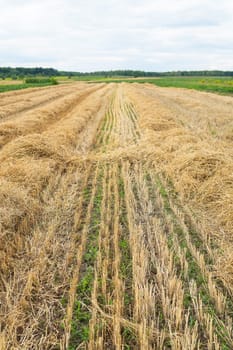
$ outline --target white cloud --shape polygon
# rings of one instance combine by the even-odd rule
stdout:
[[[5,0],[0,0],[1,13],[0,24],[0,66],[6,65],[23,66],[51,66],[61,69],[84,71],[126,68],[160,71],[178,69],[233,69],[233,39],[232,35],[233,27],[233,0],[224,0],[220,2],[212,0],[119,0],[39,0],[10,0],[7,4]]]

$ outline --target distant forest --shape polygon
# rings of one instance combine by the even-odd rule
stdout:
[[[77,72],[61,71],[51,68],[43,68],[39,67],[35,68],[27,68],[19,67],[15,68],[7,67],[0,67],[0,78],[3,79],[9,78],[18,79],[22,79],[26,77],[42,76],[49,77],[59,76],[80,77],[86,76],[109,77],[158,77],[175,76],[173,77],[182,76],[203,76],[210,77],[212,76],[233,77],[233,71],[223,71],[215,70],[207,71],[209,70],[195,71],[182,71],[160,72],[149,72],[134,70],[114,70],[110,71],[82,72]]]

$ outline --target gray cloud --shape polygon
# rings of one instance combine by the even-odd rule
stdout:
[[[57,68],[84,71],[126,68],[152,70],[158,71],[178,69],[233,69],[233,38],[232,34],[233,26],[233,0],[223,0],[219,2],[211,0],[146,0],[142,1],[136,0],[96,0],[12,0],[8,2],[0,0],[1,11],[0,28],[0,65],[41,66],[53,66]]]

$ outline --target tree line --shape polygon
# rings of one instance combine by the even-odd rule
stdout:
[[[66,76],[71,77],[82,77],[87,76],[94,77],[92,76],[103,77],[164,77],[168,77],[197,76],[211,77],[212,76],[233,77],[233,71],[225,71],[215,70],[207,71],[209,70],[193,71],[181,71],[159,72],[149,72],[137,70],[116,70],[106,71],[84,72],[60,71],[53,68],[44,68],[40,67],[30,68],[18,67],[14,68],[10,67],[0,67],[0,78],[3,79],[9,78],[16,79],[23,79],[23,78],[39,76],[44,77]]]

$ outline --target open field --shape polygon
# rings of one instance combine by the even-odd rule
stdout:
[[[52,79],[50,82],[49,80],[51,79],[41,79],[41,81],[36,83],[27,83],[23,80],[0,80],[0,93],[17,90],[20,90],[30,88],[35,88],[40,87],[53,85]],[[35,79],[40,79],[38,78],[37,78]]]
[[[178,77],[173,77],[169,78],[168,77],[164,78],[152,80],[151,79],[151,83],[155,83],[153,84],[163,87],[180,87],[205,91],[223,93],[233,93],[233,79],[232,77],[226,78],[228,77],[182,77],[176,78]]]
[[[95,81],[102,82],[133,82],[148,83],[156,85],[162,87],[172,87],[185,88],[197,90],[202,91],[213,92],[221,94],[232,95],[233,93],[233,77],[193,77],[189,77],[168,77],[156,78],[158,77],[152,78],[126,78],[122,77],[116,78],[106,77],[108,78],[94,77],[86,77],[76,79],[78,80],[83,80],[95,82]]]
[[[96,350],[121,349],[233,350],[233,152],[233,97],[185,89],[163,88],[149,84],[77,83],[8,92],[1,95],[0,102],[0,329],[0,350],[70,350],[81,349]]]
[[[12,79],[0,79],[0,86],[5,85],[15,85],[22,84],[23,82],[23,80],[20,80],[16,79],[18,80]]]

